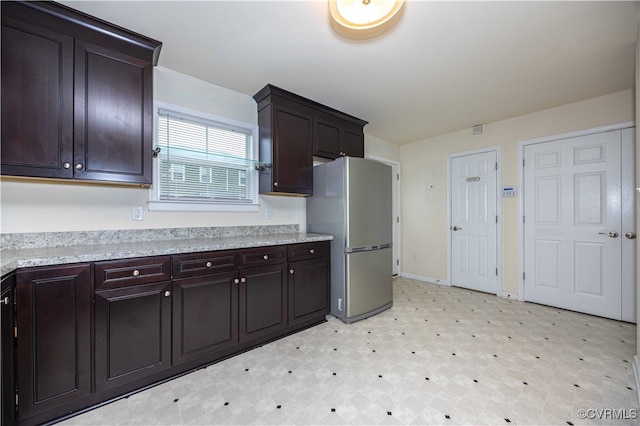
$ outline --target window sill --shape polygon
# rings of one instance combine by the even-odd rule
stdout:
[[[254,204],[240,203],[236,204],[228,203],[222,203],[218,204],[214,203],[184,202],[160,201],[149,201],[148,203],[149,211],[182,212],[259,212],[259,204]]]

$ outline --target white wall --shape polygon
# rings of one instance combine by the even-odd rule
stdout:
[[[147,209],[148,189],[98,184],[50,183],[43,180],[37,181],[14,180],[3,178],[0,184],[1,207],[0,232],[4,233],[157,228],[284,224],[299,224],[302,230],[306,230],[306,201],[302,198],[266,196],[260,196],[260,211],[256,213],[187,213],[151,212]],[[257,123],[256,103],[251,97],[157,66],[154,71],[154,97],[159,100],[253,124]],[[137,222],[131,220],[133,206],[144,206],[144,220]],[[273,218],[267,221],[264,212],[266,207],[271,207]]]
[[[370,135],[366,135],[366,125],[365,128],[365,153],[379,157],[389,160],[396,161],[400,161],[400,146],[375,137]]]
[[[468,129],[400,146],[400,157],[403,170],[402,193],[402,221],[403,225],[402,246],[402,272],[416,276],[447,281],[447,168],[447,155],[490,146],[502,146],[502,180],[500,186],[518,186],[518,142],[525,140],[635,120],[634,92],[632,89],[485,125],[483,134],[474,136]],[[518,294],[518,269],[518,197],[502,199],[503,292]],[[426,192],[420,183],[434,175],[434,189]]]

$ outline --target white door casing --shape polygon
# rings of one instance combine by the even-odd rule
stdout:
[[[615,319],[622,319],[622,250],[624,235],[622,224],[623,203],[622,158],[622,131],[616,130],[565,138],[524,146],[523,198],[524,258],[523,262],[524,300],[540,303]],[[625,307],[625,320],[630,320],[630,310],[636,310]],[[629,140],[624,143],[628,150]]]
[[[498,294],[498,263],[497,212],[497,150],[476,153],[464,153],[451,157],[449,166],[450,186],[450,248],[451,285],[458,286],[489,293]]]

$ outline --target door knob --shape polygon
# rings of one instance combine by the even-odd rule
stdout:
[[[169,297],[171,294],[171,292],[169,291],[165,291],[164,294],[165,297]]]
[[[457,231],[462,229],[461,227],[453,226],[455,227],[451,228],[453,231]]]
[[[632,232],[628,232],[624,234],[627,239],[635,239],[637,237],[636,233]]]
[[[611,238],[617,238],[619,235],[619,233],[615,231],[611,231],[607,233],[601,232],[597,234],[602,235],[606,235],[610,237]]]

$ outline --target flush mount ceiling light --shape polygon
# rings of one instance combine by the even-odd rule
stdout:
[[[395,16],[402,7],[404,0],[329,0],[329,7],[331,15],[335,21],[346,28],[355,29],[370,29],[383,24]]]

